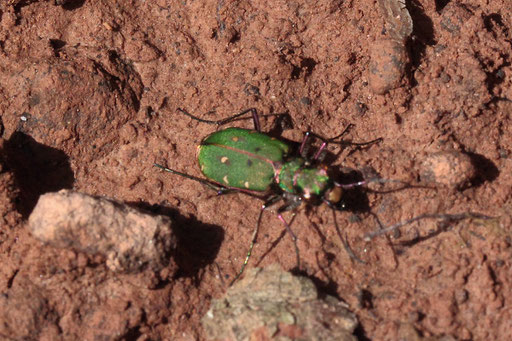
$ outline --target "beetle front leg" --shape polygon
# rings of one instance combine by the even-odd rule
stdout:
[[[299,150],[299,154],[300,154],[302,158],[306,159],[308,161],[317,161],[322,151],[324,150],[328,143],[325,139],[322,138],[318,135],[309,131],[307,131],[304,135],[304,137],[301,143]],[[307,145],[307,141],[309,140],[310,136],[312,136],[321,140],[322,144],[312,158],[311,159],[308,155],[309,149],[309,145]]]

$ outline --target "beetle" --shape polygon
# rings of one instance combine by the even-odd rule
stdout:
[[[201,183],[213,189],[219,195],[231,192],[239,192],[259,199],[263,201],[256,225],[252,235],[250,246],[240,270],[232,280],[231,285],[241,276],[250,259],[262,219],[263,212],[269,207],[282,200],[284,202],[277,210],[277,217],[282,222],[294,243],[298,266],[300,267],[300,259],[296,236],[282,215],[283,212],[295,210],[303,203],[314,205],[326,204],[332,209],[335,224],[338,229],[334,212],[346,209],[343,195],[344,190],[377,182],[381,183],[392,182],[409,185],[401,181],[384,179],[376,177],[348,184],[342,184],[335,179],[332,168],[323,163],[324,152],[328,144],[350,145],[358,147],[371,145],[383,140],[378,138],[371,141],[359,143],[337,140],[346,134],[353,125],[349,124],[340,134],[332,138],[327,139],[310,131],[306,132],[298,150],[294,150],[290,144],[284,141],[270,136],[261,131],[258,113],[254,107],[224,119],[215,121],[203,119],[193,115],[179,107],[179,112],[197,121],[220,126],[234,121],[247,114],[251,114],[254,126],[254,130],[232,127],[217,131],[204,138],[198,147],[198,161],[201,171],[206,178],[200,178],[154,163],[155,166],[163,170]],[[367,240],[379,235],[395,230],[402,226],[418,220],[427,218],[462,219],[468,217],[465,213],[460,215],[438,214],[424,214],[376,231],[366,236]],[[321,140],[321,145],[313,155],[308,153],[311,137]],[[352,259],[364,263],[354,253],[345,239],[340,235],[344,247]]]

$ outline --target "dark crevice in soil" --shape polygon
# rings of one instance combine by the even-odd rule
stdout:
[[[443,9],[451,0],[435,0],[436,10],[438,13],[442,11]]]
[[[128,330],[128,331],[126,334],[124,339],[127,341],[135,341],[139,340],[140,336],[142,336],[142,334],[140,330],[140,326],[136,326]]]
[[[302,77],[305,78],[309,77],[312,73],[314,69],[318,62],[311,58],[305,58],[301,60],[300,65],[293,65],[293,68],[291,74],[291,79],[298,79]]]
[[[497,13],[492,13],[483,17],[484,24],[488,32],[494,32],[496,27],[497,26],[506,33],[508,33],[508,29],[504,23],[501,15]]]
[[[66,42],[58,39],[50,39],[50,45],[53,50],[54,50],[54,54],[57,58],[59,56],[58,53],[59,50],[63,48],[66,44]]]
[[[1,115],[0,118],[0,138],[2,138],[5,130],[4,124],[3,123]]]
[[[371,341],[371,339],[367,337],[363,325],[359,324],[356,329],[355,328],[354,334],[357,338],[358,341]]]
[[[491,182],[497,178],[500,173],[498,167],[489,159],[482,155],[474,153],[467,153],[471,159],[471,161],[476,170],[476,175],[472,182],[472,187],[476,187],[480,186],[486,182]]]
[[[121,70],[119,70],[123,72],[123,79],[107,71],[107,70],[101,63],[97,61],[93,61],[96,68],[103,74],[106,81],[103,85],[105,85],[110,92],[117,91],[122,94],[124,88],[127,88],[129,92],[135,112],[138,112],[140,108],[140,99],[142,94],[135,91],[125,79],[130,79],[130,76],[134,78],[140,79],[140,77],[133,69],[129,64],[120,58],[119,54],[115,51],[111,50],[108,56],[109,60],[112,64],[116,66],[120,66]]]
[[[85,4],[86,0],[55,0],[57,4],[61,4],[63,8],[64,9],[68,11],[72,11],[80,8]]]

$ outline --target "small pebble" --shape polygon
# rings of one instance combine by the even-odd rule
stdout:
[[[455,2],[449,2],[443,9],[441,14],[441,18],[440,27],[445,30],[454,35],[458,34],[461,28],[464,24],[472,15],[472,13],[462,5],[458,4]]]
[[[401,41],[393,39],[382,39],[376,41],[372,46],[370,52],[369,77],[369,85],[373,92],[380,95],[387,93],[388,91],[399,87],[404,76],[409,59],[405,44]]]
[[[476,174],[476,170],[471,159],[468,155],[461,152],[453,151],[447,152],[440,152],[432,154],[426,158],[421,167],[421,180],[430,183],[436,183],[445,185],[457,189],[462,189],[469,185]]]

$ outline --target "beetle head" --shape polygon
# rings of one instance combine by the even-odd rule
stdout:
[[[337,186],[337,184],[334,184],[331,188],[327,189],[324,195],[323,201],[329,206],[337,210],[344,210],[346,205],[345,206],[345,202],[341,199],[343,199],[343,190],[341,186]]]

